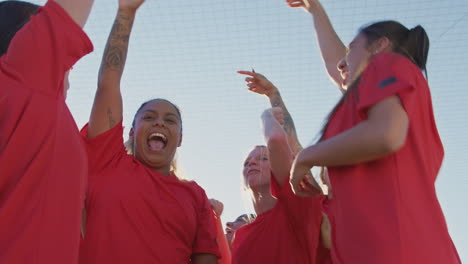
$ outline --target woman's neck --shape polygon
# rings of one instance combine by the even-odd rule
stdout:
[[[268,185],[263,185],[252,189],[253,197],[253,203],[256,214],[259,215],[271,209],[276,205],[277,199],[271,195],[270,187],[269,183]]]

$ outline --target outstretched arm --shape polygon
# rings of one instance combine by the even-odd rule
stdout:
[[[326,69],[330,77],[340,89],[344,93],[346,90],[342,88],[342,78],[337,68],[338,62],[346,56],[346,47],[338,36],[332,25],[330,20],[324,8],[318,0],[287,0],[288,5],[291,7],[301,7],[313,16],[315,30],[323,61],[324,61]]]
[[[286,134],[282,126],[284,125],[284,111],[279,107],[275,107],[270,109],[265,110],[262,115],[263,131],[269,154],[270,164],[271,170],[278,184],[282,186],[289,177],[290,170],[293,159],[293,155],[290,148]]]
[[[122,120],[122,100],[120,88],[120,84],[126,60],[128,49],[130,35],[137,10],[145,0],[120,0],[118,12],[112,29],[106,45],[100,68],[98,80],[98,86],[90,118],[88,132],[88,137],[91,138],[103,133],[110,129],[116,124]]]
[[[271,107],[277,107],[281,108],[283,116],[282,124],[282,128],[286,134],[289,145],[294,155],[303,149],[298,139],[295,126],[292,118],[285,105],[285,104],[277,87],[270,82],[265,76],[252,70],[253,71],[238,71],[239,74],[247,75],[246,80],[248,86],[250,91],[260,94],[266,95],[269,99]]]
[[[72,18],[76,23],[82,27],[84,27],[90,13],[94,0],[55,0],[55,2],[59,4]]]

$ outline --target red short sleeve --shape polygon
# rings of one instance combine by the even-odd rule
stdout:
[[[211,254],[216,256],[220,259],[220,254],[218,245],[216,237],[217,237],[217,233],[213,211],[210,204],[208,199],[203,189],[199,186],[200,190],[199,204],[197,210],[197,223],[198,223],[195,240],[193,246],[192,254],[200,253]]]
[[[230,264],[231,262],[231,253],[228,242],[227,241],[224,232],[220,216],[216,215],[216,213],[214,213],[215,222],[217,231],[217,242],[220,253],[221,258],[218,262],[218,264]]]
[[[413,110],[415,103],[415,89],[418,78],[416,76],[423,78],[420,69],[406,58],[400,55],[393,53],[385,53],[375,56],[367,67],[360,80],[358,90],[358,103],[357,108],[359,115],[366,120],[368,109],[385,98],[395,95],[399,97],[405,109],[408,113]]]
[[[272,173],[271,178],[271,182],[270,186],[272,195],[276,197],[281,204],[286,209],[292,224],[299,230],[308,225],[304,223],[308,221],[321,222],[321,216],[322,212],[321,210],[320,203],[323,198],[323,196],[316,197],[312,198],[307,197],[307,198],[297,196],[294,193],[289,182],[289,177],[286,177],[285,182],[281,187]]]
[[[285,182],[281,185],[279,184],[273,174],[272,172],[271,174],[271,178],[270,191],[273,196],[279,199],[281,199],[283,197],[294,196],[294,194],[289,183],[289,177],[286,177]]]
[[[89,170],[90,174],[97,172],[111,165],[113,161],[117,161],[121,157],[126,154],[126,150],[123,141],[123,130],[122,121],[121,121],[111,129],[93,138],[87,138],[88,128],[88,124],[86,124],[80,132],[85,141],[88,155]]]
[[[83,31],[60,5],[55,2],[50,0],[45,6],[40,8],[37,14],[31,17],[31,19],[13,38],[6,54],[0,58],[1,70],[18,79],[24,81],[26,88],[38,90],[48,93],[59,94],[63,94],[63,81],[65,72],[69,70],[73,64],[83,56],[92,51],[93,47],[89,39]]]

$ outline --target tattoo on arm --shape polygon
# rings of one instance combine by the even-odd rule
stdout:
[[[270,100],[272,107],[278,107],[282,108],[284,116],[284,122],[283,129],[287,135],[290,146],[295,154],[297,154],[298,150],[302,149],[302,146],[301,146],[297,137],[296,129],[292,118],[285,105],[279,92],[280,91],[275,91],[270,98]]]
[[[109,109],[108,107],[107,113],[109,124],[109,129],[113,128],[115,126],[116,122],[113,116],[113,114],[110,107]]]
[[[123,72],[126,60],[131,29],[132,29],[134,19],[134,15],[119,12],[116,17],[109,37],[105,49],[103,56],[99,73],[99,80],[104,82],[102,84],[98,89],[108,89],[112,90],[116,88],[118,92],[119,86],[114,87],[116,82],[120,82]],[[111,101],[107,109],[107,117],[109,129],[115,126],[117,122],[116,123],[115,113],[119,111],[116,102]]]
[[[120,74],[124,73],[123,72],[127,54],[130,35],[131,29],[133,25],[134,18],[130,16],[119,13],[116,18],[107,43],[101,65],[100,74],[107,70],[116,71]]]

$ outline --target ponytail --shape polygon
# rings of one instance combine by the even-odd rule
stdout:
[[[414,63],[427,75],[426,65],[428,56],[429,48],[429,40],[428,36],[426,32],[422,26],[418,25],[409,31],[405,42],[403,46],[407,51],[412,58]]]
[[[363,27],[359,32],[366,36],[369,46],[377,40],[383,37],[388,38],[392,44],[393,48],[393,52],[397,53],[409,59],[423,71],[427,74],[426,70],[426,66],[429,48],[429,39],[423,27],[419,25],[410,30],[398,22],[394,21],[382,21]]]

